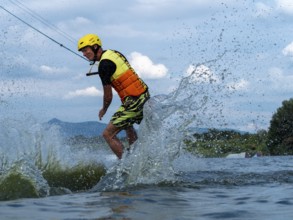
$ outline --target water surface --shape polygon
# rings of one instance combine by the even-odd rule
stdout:
[[[33,199],[22,199],[0,202],[1,219],[32,219],[147,219],[246,219],[292,219],[293,215],[293,174],[292,157],[274,157],[231,159],[218,159],[198,158],[189,156],[189,161],[182,157],[175,161],[177,170],[176,181],[149,185],[142,185],[134,187],[127,187],[122,190],[116,190],[104,192],[87,192]]]

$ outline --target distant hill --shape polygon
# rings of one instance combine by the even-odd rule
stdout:
[[[68,138],[81,135],[88,138],[94,137],[101,136],[103,132],[107,125],[107,124],[102,123],[94,121],[80,122],[75,123],[73,122],[65,122],[55,118],[47,122],[48,126],[54,125],[59,127],[61,133],[64,137]],[[207,128],[197,128],[193,127],[188,129],[188,132],[191,134],[197,133],[200,134],[208,132],[210,130]],[[248,133],[246,132],[230,129],[221,129],[224,130],[232,130],[240,133],[241,134]],[[118,134],[119,137],[125,137],[125,132],[123,131]]]
[[[67,138],[76,136],[81,135],[85,137],[92,137],[101,136],[104,129],[106,128],[107,124],[102,123],[93,121],[81,122],[77,123],[69,122],[64,122],[58,119],[54,118],[47,122],[50,125],[54,125],[59,127],[62,135]]]

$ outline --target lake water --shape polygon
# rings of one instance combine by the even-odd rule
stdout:
[[[190,134],[190,128],[206,127],[219,128],[231,127],[223,116],[223,107],[229,100],[230,91],[220,79],[225,80],[226,69],[219,70],[220,65],[216,66],[221,77],[214,77],[201,66],[188,77],[182,78],[177,89],[167,95],[154,96],[144,106],[144,119],[138,129],[138,141],[133,144],[131,152],[123,156],[119,162],[107,146],[71,146],[63,142],[57,127],[49,127],[39,123],[31,117],[18,118],[0,117],[0,199],[0,212],[1,220],[33,220],[116,219],[150,219],[154,220],[173,219],[262,219],[293,219],[293,157],[217,158],[201,158],[186,151],[184,147],[184,139]],[[78,181],[89,175],[93,181],[96,175],[91,175],[92,169],[87,169],[88,164],[101,164],[107,172],[100,181],[96,180],[90,189],[77,192],[64,188],[64,183],[68,181],[67,176],[61,175],[81,166]],[[54,185],[48,181],[47,170],[55,179]]]
[[[293,219],[293,170],[292,157],[269,157],[255,158],[219,159],[197,158],[190,155],[184,155],[173,162],[177,170],[176,178],[171,182],[146,185],[141,184],[133,187],[128,187],[118,190],[103,192],[87,192],[33,199],[22,199],[0,202],[0,209],[1,219],[25,220],[46,219],[143,219],[181,219],[273,219]]]

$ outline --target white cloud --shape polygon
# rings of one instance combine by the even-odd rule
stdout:
[[[263,17],[267,17],[271,15],[272,13],[277,12],[284,13],[289,15],[293,15],[293,1],[291,0],[275,0],[272,2],[260,0],[260,1],[255,3],[256,11],[256,16]]]
[[[160,11],[163,13],[167,12],[171,9],[180,9],[178,8],[184,9],[188,9],[192,8],[197,9],[207,8],[213,5],[229,4],[234,3],[234,1],[230,0],[183,0],[179,1],[175,0],[159,0],[161,1],[155,0],[138,0],[137,3],[139,4],[135,5],[135,10],[141,9],[139,10],[146,11]],[[168,9],[167,11],[166,8]]]
[[[229,90],[233,90],[233,91],[237,90],[235,91],[246,90],[248,88],[249,84],[249,82],[243,79],[240,79],[240,80],[236,82],[230,83],[227,85]]]
[[[209,69],[210,68],[204,65],[194,66],[195,65],[190,65],[186,71],[185,77],[186,76],[191,76],[191,78],[193,81],[200,82],[210,83],[211,82],[218,82],[219,80],[217,76]]]
[[[88,30],[92,30],[93,31],[92,27],[96,25],[93,22],[87,18],[80,16],[78,16],[73,19],[62,21],[57,24],[58,29],[61,30],[62,30],[61,34],[65,33],[66,37],[69,37],[67,36],[68,34],[71,41],[74,35],[74,38],[76,35],[77,39],[88,32]],[[80,27],[78,32],[76,32],[76,27]],[[77,40],[76,41],[77,43]]]
[[[136,30],[128,25],[126,24],[111,24],[109,25],[104,25],[104,26],[101,31],[107,33],[109,35],[121,38],[121,32],[125,32],[128,33],[127,36],[122,36],[125,37],[141,37],[145,35],[145,32]]]
[[[76,17],[76,18],[70,21],[69,23],[77,25],[85,25],[92,24],[92,23],[89,19],[82,17]]]
[[[39,68],[39,71],[40,69],[41,73],[50,74],[62,74],[67,73],[69,72],[68,68],[64,67],[60,68],[47,66],[48,65],[41,65]]]
[[[68,94],[64,96],[65,99],[69,99],[79,97],[83,97],[92,96],[90,97],[98,96],[102,96],[103,94],[103,92],[102,92],[96,88],[94,87],[90,87],[80,90],[72,91],[68,93]]]
[[[273,9],[273,8],[261,2],[258,2],[255,4],[256,8],[256,16],[262,17],[266,17],[270,15],[272,13]]]
[[[291,0],[276,0],[277,8],[278,9],[284,12],[284,13],[293,15],[293,1]]]
[[[63,11],[63,13],[66,12],[70,11],[70,9],[78,9],[81,11],[85,10],[87,5],[98,6],[100,2],[98,3],[99,2],[94,3],[92,0],[74,1],[67,1],[51,0],[49,1],[45,0],[33,1],[31,0],[26,3],[27,6],[32,9],[38,9],[39,12],[48,11],[56,11],[60,12]]]
[[[154,64],[150,58],[137,52],[132,52],[134,53],[131,53],[129,61],[135,70],[138,74],[140,76],[144,79],[155,79],[162,78],[167,76],[168,69],[162,64]]]
[[[279,91],[282,90],[282,91],[286,91],[288,92],[293,91],[292,83],[293,81],[293,75],[285,75],[282,70],[282,69],[274,67],[269,70],[269,77],[273,85],[273,88]]]
[[[289,56],[289,57],[293,58],[293,42],[291,43],[285,47],[282,51],[282,52],[285,56]]]

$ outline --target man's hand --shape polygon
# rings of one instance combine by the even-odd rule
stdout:
[[[108,108],[112,101],[113,96],[112,92],[112,88],[111,85],[105,85],[107,86],[103,86],[104,91],[103,104],[103,108],[100,110],[99,115],[99,119],[102,120],[102,118],[105,114]]]
[[[103,107],[99,112],[99,119],[102,120],[102,119],[105,114],[107,110],[106,111]]]

